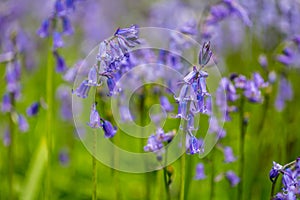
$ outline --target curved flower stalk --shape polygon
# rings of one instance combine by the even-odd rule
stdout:
[[[276,200],[295,200],[299,198],[300,196],[300,158],[297,158],[296,160],[283,166],[273,161],[273,166],[271,170],[270,169],[269,177],[272,182],[271,199]],[[277,181],[277,180],[280,175],[282,175],[282,186],[283,184],[282,190],[275,195],[275,185]]]

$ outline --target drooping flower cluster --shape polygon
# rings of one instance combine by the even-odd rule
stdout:
[[[3,60],[4,63],[6,63],[5,77],[6,87],[5,92],[2,98],[1,109],[2,113],[8,113],[13,123],[17,124],[20,131],[25,133],[29,129],[29,125],[24,115],[20,113],[16,110],[16,102],[20,100],[22,95],[21,94],[21,75],[22,75],[20,53],[18,36],[18,32],[12,32],[10,36],[10,42],[12,46],[9,50],[11,51],[12,55]],[[5,144],[8,145],[10,144],[10,134],[12,134],[10,128],[7,128],[4,136]]]
[[[99,50],[98,54],[96,59],[97,63],[89,69],[88,75],[87,79],[84,79],[79,86],[72,93],[76,95],[81,98],[87,98],[91,87],[97,87],[101,85],[101,77],[106,77],[107,79],[106,83],[109,90],[108,96],[115,94],[114,92],[116,83],[119,78],[131,67],[130,63],[129,54],[129,50],[139,44],[138,36],[139,32],[136,25],[133,25],[128,28],[119,28],[112,37],[100,43]],[[110,138],[114,136],[117,130],[110,122],[100,117],[96,108],[96,104],[93,104],[91,109],[89,126],[93,128],[103,128],[106,137]]]
[[[129,61],[129,49],[134,47],[139,44],[138,37],[138,29],[136,25],[132,25],[131,27],[122,29],[120,27],[111,38],[100,43],[99,52],[97,56],[97,64],[91,68],[88,75],[88,79],[85,79],[80,85],[73,93],[82,98],[87,98],[89,91],[92,86],[100,86],[100,80],[99,76],[107,77],[107,84],[109,91],[109,95],[112,95],[114,90],[117,79],[120,78],[122,73],[130,66]]]
[[[238,110],[237,106],[235,104],[236,101],[242,97],[246,99],[252,103],[262,103],[263,99],[262,90],[268,86],[268,82],[264,81],[260,74],[256,72],[254,72],[251,79],[248,79],[243,75],[232,74],[230,78],[225,77],[221,79],[216,95],[216,104],[222,111],[225,120],[230,120],[229,113],[234,112]],[[225,95],[223,94],[225,90]]]
[[[210,49],[210,42],[205,42],[202,47],[199,54],[199,58],[200,70],[195,65],[192,71],[190,72],[184,77],[181,89],[178,97],[174,97],[178,104],[178,112],[177,117],[187,121],[187,127],[182,127],[188,134],[188,139],[189,153],[191,154],[200,153],[200,141],[192,133],[199,128],[194,126],[194,115],[200,113],[208,113],[207,106],[207,100],[210,96],[207,90],[206,85],[206,79],[209,74],[202,70],[202,69],[209,61],[212,55],[212,51]]]
[[[283,188],[282,186],[282,191],[276,194],[273,198],[273,199],[278,200],[295,200],[299,198],[300,196],[300,158],[297,158],[296,160],[283,166],[275,162],[273,162],[273,166],[269,174],[270,180],[275,184],[280,174],[282,175],[282,182]]]
[[[40,27],[37,31],[37,34],[42,38],[51,37],[52,39],[52,45],[53,55],[56,61],[56,70],[58,73],[62,73],[66,71],[67,67],[65,61],[61,55],[59,53],[58,49],[63,47],[64,46],[63,35],[72,35],[74,31],[73,30],[69,17],[70,12],[75,9],[75,4],[77,0],[55,0],[55,3],[54,3],[52,12],[49,17],[46,18],[42,23]],[[59,24],[61,24],[61,28],[58,27]]]
[[[147,152],[152,152],[156,153],[157,157],[157,160],[160,161],[162,160],[162,155],[164,152],[164,145],[170,143],[175,135],[176,131],[172,131],[165,133],[163,129],[162,128],[158,128],[156,131],[156,133],[151,135],[148,139],[147,143],[144,147],[144,151]]]

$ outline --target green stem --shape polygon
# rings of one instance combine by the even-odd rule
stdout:
[[[262,115],[262,117],[258,126],[257,132],[259,136],[260,134],[263,129],[265,122],[267,112],[269,107],[270,96],[271,95],[267,94],[265,96],[265,101],[263,110]]]
[[[170,192],[169,185],[168,174],[167,167],[166,165],[163,169],[164,180],[166,195],[166,199],[168,200],[172,199],[170,197]]]
[[[212,158],[211,159],[211,175],[210,186],[211,190],[210,195],[210,200],[214,199],[215,181],[214,183],[215,171],[214,158],[214,154],[213,152],[215,151],[212,151],[211,154]]]
[[[97,133],[95,129],[94,131],[94,136],[93,145],[92,162],[92,177],[93,187],[92,200],[96,200],[97,198],[97,163],[96,158],[97,142]]]
[[[47,157],[46,182],[45,195],[45,199],[51,199],[51,165],[52,145],[52,134],[53,120],[52,122],[53,114],[53,105],[54,93],[53,88],[54,80],[53,82],[54,72],[54,61],[53,57],[52,52],[53,51],[49,50],[48,55],[47,69],[46,82],[46,99],[47,105],[46,120],[45,125],[46,123],[46,132],[47,150],[48,154]],[[53,39],[49,38],[49,46],[52,46],[52,40]]]
[[[9,197],[10,199],[14,199],[13,183],[14,169],[14,145],[15,141],[14,136],[14,130],[13,113],[14,111],[12,110],[9,115],[9,126],[10,142],[8,149],[8,160],[9,158],[8,167],[9,174],[8,178],[9,192]],[[14,95],[13,93],[10,93],[10,96],[12,107],[13,110],[15,106]]]
[[[184,200],[185,194],[185,171],[186,173],[185,169],[186,163],[185,157],[186,159],[186,154],[185,151],[181,158],[181,173],[180,188],[180,200]]]
[[[241,200],[243,197],[243,183],[244,181],[243,176],[244,172],[245,156],[244,152],[245,138],[246,130],[247,126],[247,122],[245,118],[244,107],[245,100],[243,96],[241,100],[240,111],[240,156],[241,154],[240,163],[239,172],[239,176],[241,180],[238,186],[238,200]]]
[[[279,176],[276,176],[276,177],[272,183],[272,187],[270,196],[270,200],[272,200],[274,195],[275,188],[277,180]]]

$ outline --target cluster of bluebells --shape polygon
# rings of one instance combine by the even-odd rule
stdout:
[[[234,15],[237,15],[243,21],[245,25],[250,26],[252,26],[252,23],[248,15],[248,13],[246,9],[241,5],[240,5],[238,1],[234,0],[224,0],[219,3],[215,5],[211,6],[209,14],[206,18],[204,25],[203,31],[202,33],[204,38],[211,38],[216,31],[215,30],[219,23],[230,17]]]
[[[193,135],[193,131],[197,130],[198,127],[195,127],[194,122],[194,116],[199,113],[208,113],[207,99],[211,98],[207,90],[206,85],[206,78],[208,77],[208,73],[202,70],[204,66],[208,63],[212,55],[212,51],[210,49],[210,42],[205,42],[202,47],[199,54],[199,58],[200,70],[195,65],[192,71],[187,74],[183,79],[181,89],[178,97],[175,97],[175,99],[178,104],[178,112],[177,117],[187,121],[187,127],[180,127],[187,131],[188,153],[195,154],[200,152],[202,142]]]
[[[9,59],[5,60],[6,64],[5,80],[6,84],[6,89],[4,94],[2,98],[1,107],[1,113],[9,113],[11,118],[13,119],[13,122],[17,124],[20,131],[25,133],[29,129],[29,125],[25,116],[17,111],[15,107],[16,102],[20,100],[21,96],[21,82],[22,68],[21,64],[19,48],[18,49],[19,43],[18,45],[19,40],[17,40],[17,33],[11,33],[11,43],[13,46],[11,50],[13,52],[13,56]],[[7,129],[4,135],[4,142],[6,145],[10,145],[10,138],[11,130]],[[27,110],[27,114],[29,117],[35,115],[39,109],[32,110],[30,106]]]
[[[100,77],[106,77],[108,81],[106,81],[110,97],[113,93],[117,81],[129,66],[128,62],[130,62],[128,53],[129,49],[134,47],[139,44],[138,35],[138,29],[136,25],[133,25],[128,28],[119,28],[111,38],[100,43],[99,50],[97,57],[97,63],[90,70],[88,74],[88,79],[86,79],[72,92],[79,97],[84,98],[88,97],[89,92],[91,87],[100,85]]]
[[[164,131],[162,128],[158,128],[156,131],[156,133],[151,135],[148,139],[147,143],[144,147],[144,151],[147,152],[154,152],[157,156],[157,160],[160,161],[162,160],[162,155],[164,152],[164,145],[166,145],[171,142],[174,137],[176,132],[174,130],[166,133]]]
[[[67,68],[65,61],[61,55],[59,53],[58,49],[63,47],[64,46],[63,35],[69,35],[73,34],[73,30],[68,14],[75,9],[75,4],[77,0],[55,0],[52,13],[43,21],[40,27],[37,31],[37,34],[42,38],[51,37],[53,42],[52,41],[53,45],[52,49],[53,51],[53,55],[56,61],[56,71],[59,73],[64,73]],[[57,25],[60,25],[61,23],[61,28]]]
[[[281,173],[282,177],[282,190],[273,197],[274,200],[295,200],[299,198],[300,196],[300,157],[294,161],[288,164],[283,166],[275,162],[273,162],[273,166],[269,174],[270,179],[274,185]]]
[[[105,77],[106,79],[107,86],[109,90],[108,96],[113,96],[117,80],[121,77],[123,73],[127,71],[130,67],[130,61],[129,50],[139,44],[140,44],[138,35],[139,33],[138,28],[135,24],[127,28],[119,28],[112,37],[100,43],[99,52],[96,59],[97,63],[89,69],[88,75],[87,79],[83,80],[79,86],[79,87],[73,90],[73,95],[74,94],[81,98],[87,98],[91,87],[97,87],[101,85],[101,77]],[[96,108],[96,104],[93,104],[91,109],[89,126],[93,128],[103,128],[106,137],[110,138],[114,136],[116,132],[116,128],[108,121],[100,117]]]
[[[262,90],[267,87],[269,83],[265,81],[259,73],[254,72],[251,79],[247,79],[244,75],[231,74],[230,78],[225,77],[221,79],[219,87],[216,94],[216,104],[221,110],[224,116],[224,120],[230,120],[229,113],[239,110],[235,104],[236,101],[242,97],[246,99],[252,103],[262,103],[263,99]],[[225,92],[226,95],[224,95],[224,90]]]

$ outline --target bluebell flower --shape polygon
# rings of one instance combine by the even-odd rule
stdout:
[[[293,91],[292,87],[290,83],[286,77],[282,75],[280,78],[278,88],[277,96],[275,102],[275,106],[278,111],[282,111],[284,109],[286,101],[288,101],[292,100],[293,96]]]
[[[106,138],[111,138],[116,134],[117,130],[117,128],[112,125],[109,121],[105,120],[103,120],[101,124],[102,128],[103,128],[104,132]]]
[[[195,179],[198,180],[202,180],[206,178],[206,176],[204,172],[204,167],[203,163],[198,163],[196,167],[196,172]]]
[[[146,146],[144,146],[144,151],[149,152],[155,152],[163,148],[163,144],[162,141],[158,140],[156,136],[157,135],[152,135],[148,138]]]
[[[64,41],[63,41],[61,33],[60,33],[56,31],[54,31],[53,34],[53,43],[54,49],[60,48],[64,46]]]
[[[132,25],[128,28],[121,28],[117,29],[116,33],[115,31],[115,36],[121,36],[127,40],[135,41],[137,40],[139,36],[138,35],[139,33],[137,25]]]
[[[62,33],[66,35],[72,35],[74,31],[71,24],[70,19],[66,16],[64,16],[60,19],[62,19],[62,23],[63,29]]]
[[[109,91],[109,95],[111,96],[114,92],[115,84],[116,86],[114,79],[110,77],[108,77],[107,80],[107,84]]]
[[[5,129],[3,137],[3,142],[4,146],[7,146],[5,147],[10,146],[11,142],[11,137],[9,129]]]
[[[62,16],[65,15],[66,10],[65,9],[63,4],[61,0],[56,0],[54,6],[55,11],[58,16]]]
[[[201,51],[200,49],[199,58],[199,63],[201,66],[205,66],[209,61],[212,55],[212,51],[210,49],[210,42],[205,42],[203,45]]]
[[[90,116],[90,120],[88,124],[91,128],[97,128],[101,127],[101,123],[100,119],[101,119],[99,114],[97,110],[96,109],[96,103],[94,103],[91,107]]]
[[[37,32],[38,35],[42,38],[48,37],[49,35],[50,24],[50,20],[48,18],[44,20],[41,25]]]
[[[87,97],[90,90],[90,86],[91,87],[88,83],[88,80],[83,80],[85,81],[82,81],[78,88],[75,88],[77,89],[72,91],[74,95],[75,93],[78,97],[85,98]]]
[[[250,102],[255,103],[261,103],[263,99],[262,98],[261,92],[257,86],[256,86],[254,81],[250,80],[248,80],[244,91],[244,95]]]
[[[266,70],[268,65],[268,61],[266,56],[263,54],[261,54],[258,59],[258,61],[261,67]]]
[[[70,161],[69,153],[65,150],[64,149],[60,151],[58,156],[59,162],[62,166],[68,166],[68,165]]]
[[[187,111],[187,101],[181,101],[180,103],[179,101],[178,112],[178,113],[176,117],[186,119]]]
[[[37,114],[39,110],[39,106],[40,106],[39,102],[35,102],[33,103],[28,107],[26,111],[28,117],[29,115],[30,117],[33,116],[37,115]]]
[[[226,148],[225,146],[223,150],[224,152],[225,163],[228,163],[236,161],[236,158],[233,154],[232,148],[228,146],[226,146]]]
[[[226,172],[225,175],[225,176],[230,183],[232,187],[236,186],[240,181],[240,178],[232,171],[230,170]]]
[[[28,123],[25,117],[21,114],[19,114],[18,117],[18,123],[19,129],[21,132],[25,132],[28,131],[29,127]]]
[[[199,153],[200,151],[201,141],[196,138],[195,136],[191,135],[189,139],[189,150],[188,152],[193,155],[194,154]]]
[[[58,73],[62,73],[66,71],[67,67],[63,58],[59,55],[57,51],[54,51],[54,55],[56,62],[56,70]]]
[[[227,4],[232,11],[233,12],[237,14],[241,19],[244,23],[244,24],[248,26],[252,26],[252,23],[248,15],[248,13],[245,8],[241,5],[235,0],[223,0],[223,2]]]
[[[279,174],[280,170],[284,169],[283,168],[281,165],[273,161],[273,166],[269,173],[269,177],[272,182],[273,182],[274,178],[276,178]]]
[[[7,86],[7,91],[15,94],[19,93],[20,89],[20,84],[19,79],[20,73],[14,64],[10,63],[6,66],[6,75],[5,75]]]
[[[5,93],[2,99],[1,108],[1,110],[3,113],[10,112],[12,108],[11,99],[10,95],[9,93]]]
[[[166,112],[169,112],[173,111],[174,108],[173,108],[172,104],[171,104],[166,96],[161,96],[160,99],[160,104]]]
[[[253,81],[257,88],[262,89],[260,88],[264,88],[268,86],[268,83],[264,81],[264,80],[259,73],[255,72],[255,74],[254,72],[252,76],[253,76],[252,80],[253,78]]]
[[[95,66],[91,67],[91,68],[88,74],[88,84],[91,86],[99,86],[98,81],[98,72],[96,66]]]

